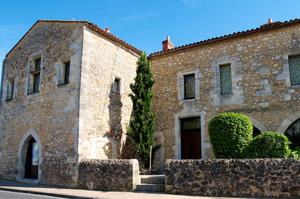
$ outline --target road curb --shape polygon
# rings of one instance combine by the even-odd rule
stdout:
[[[67,198],[74,199],[94,199],[90,197],[79,196],[81,197],[78,196],[66,194],[60,194],[47,192],[43,192],[28,190],[17,189],[9,188],[0,187],[0,190],[14,192],[22,193],[26,193],[38,195],[50,196],[57,197]]]

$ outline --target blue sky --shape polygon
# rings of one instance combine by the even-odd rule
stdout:
[[[29,0],[25,1],[17,0],[13,1],[9,1],[1,1],[0,24],[0,63],[4,59],[5,55],[31,26],[34,23],[39,19],[87,20],[97,24],[102,28],[109,27],[112,33],[139,48],[149,53],[160,50],[162,41],[169,34],[176,47],[177,46],[237,31],[258,27],[266,22],[269,17],[276,21],[283,21],[300,17],[300,0],[187,0],[78,0]]]

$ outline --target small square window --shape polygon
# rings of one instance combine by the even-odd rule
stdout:
[[[195,74],[191,74],[187,75],[184,75],[184,99],[194,99],[195,97]]]
[[[232,83],[231,68],[231,64],[226,64],[224,65],[220,65],[220,81],[221,95],[228,95],[232,94]]]
[[[113,85],[113,92],[118,93],[120,93],[121,79],[119,78],[115,78]]]
[[[289,67],[290,79],[291,85],[300,85],[300,55],[296,55],[298,56],[290,56],[289,59]]]

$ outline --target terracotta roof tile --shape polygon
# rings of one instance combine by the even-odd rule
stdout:
[[[259,32],[261,32],[287,26],[300,23],[300,19],[297,18],[292,20],[281,22],[274,22],[270,24],[265,24],[257,28],[238,32],[236,32],[218,37],[215,37],[197,42],[184,45],[173,48],[166,51],[160,51],[152,53],[149,56],[150,59],[154,57],[157,57],[163,55],[168,54],[195,47],[206,45],[212,43],[223,41],[229,39],[240,37],[248,35]]]

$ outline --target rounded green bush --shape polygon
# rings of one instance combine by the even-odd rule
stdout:
[[[287,158],[291,157],[292,153],[289,147],[289,143],[290,143],[287,137],[281,133],[269,131],[270,132],[264,132],[259,135],[255,137],[245,150],[244,153],[244,157],[247,158]]]
[[[238,113],[234,113],[228,112],[230,113],[222,113],[217,115],[210,120],[208,128],[210,140],[213,148],[214,153],[217,158],[221,158],[225,159],[230,158],[243,158],[243,151],[246,146],[248,146],[252,138],[253,127],[251,122],[249,118],[245,115]]]

